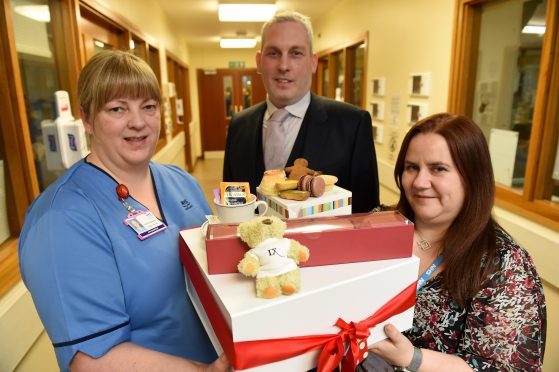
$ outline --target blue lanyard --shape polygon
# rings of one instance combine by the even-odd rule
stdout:
[[[435,271],[442,261],[442,255],[439,255],[432,264],[421,276],[418,280],[417,283],[417,293],[423,287],[434,271]]]

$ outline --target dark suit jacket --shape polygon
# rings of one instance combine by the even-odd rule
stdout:
[[[379,205],[379,190],[378,175],[375,151],[373,143],[371,118],[368,112],[354,106],[311,94],[311,100],[286,166],[292,165],[295,159],[304,158],[308,160],[309,168],[338,177],[338,186],[352,191],[352,213],[367,212]],[[229,126],[226,142],[223,175],[223,181],[249,181],[253,193],[263,177],[264,169],[262,134],[262,126],[267,102],[262,102],[243,111],[234,116]]]

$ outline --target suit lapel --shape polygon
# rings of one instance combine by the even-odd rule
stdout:
[[[264,162],[262,134],[263,136],[263,124],[264,116],[267,106],[265,102],[256,107],[253,116],[254,120],[250,120],[251,126],[251,140],[252,144],[249,144],[248,149],[252,148],[256,148],[256,156],[247,156],[246,160],[249,164],[251,171],[249,174],[262,175],[265,169]]]
[[[320,157],[322,152],[326,150],[327,139],[329,135],[329,127],[326,125],[328,116],[324,106],[323,99],[311,92],[311,100],[303,121],[286,166],[291,166],[297,158],[306,158],[311,163],[312,159]]]

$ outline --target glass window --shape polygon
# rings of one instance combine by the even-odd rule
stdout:
[[[324,96],[328,96],[329,94],[329,76],[328,59],[327,57],[325,58],[321,58],[319,61],[319,66],[321,67],[318,72],[321,72],[320,78],[321,80],[322,88],[320,92],[318,93]]]
[[[546,15],[546,0],[508,0],[485,3],[481,8],[480,31],[475,89],[472,112],[472,117],[480,126],[489,142],[496,181],[497,183],[522,193],[524,186],[526,169],[541,59]]]
[[[335,57],[336,61],[335,65],[336,65],[336,78],[335,99],[337,100],[344,101],[344,82],[345,68],[344,51],[339,51],[341,52],[336,53]]]
[[[252,104],[252,83],[251,76],[247,75],[242,75],[241,80],[242,78],[242,87],[243,105],[243,109],[245,109],[251,106]]]
[[[322,52],[318,52],[319,59],[316,73],[313,77],[313,82],[312,89],[316,94],[324,96],[349,103],[361,107],[365,107],[363,102],[366,78],[366,48],[368,35],[366,34],[353,40],[346,45]]]
[[[223,95],[224,99],[225,115],[227,118],[231,118],[234,112],[233,103],[233,79],[231,75],[227,75],[223,77],[223,85],[224,93]]]
[[[348,64],[350,64],[349,69],[349,93],[350,97],[347,97],[346,101],[360,107],[362,103],[362,86],[364,71],[365,49],[365,44],[361,43],[348,49]]]
[[[7,194],[6,186],[7,172],[3,154],[0,154],[0,245],[7,240],[11,236],[8,219]]]
[[[130,41],[130,49],[134,55],[138,56],[139,57],[146,61],[148,61],[146,46],[146,43],[142,40],[137,37],[133,37]]]
[[[496,181],[496,204],[559,231],[559,162],[558,157],[559,127],[559,108],[557,104],[559,88],[559,60],[555,57],[559,46],[559,15],[556,3],[544,0],[461,0],[457,2],[456,25],[457,34],[453,48],[449,95],[449,111],[471,116],[483,131],[489,143]]]
[[[14,32],[24,94],[30,135],[39,185],[41,192],[62,173],[62,169],[58,169],[47,161],[45,149],[46,144],[43,140],[43,132],[41,126],[42,121],[56,119],[54,92],[60,89],[57,64],[54,51],[54,39],[52,33],[48,1],[35,1],[34,5],[40,6],[41,13],[28,13],[26,9],[27,1],[13,0],[12,5],[13,12]]]
[[[555,203],[559,203],[559,135],[556,141],[557,141],[557,145],[555,151],[554,161],[554,165],[550,181],[548,182],[551,186],[551,193],[550,200]]]

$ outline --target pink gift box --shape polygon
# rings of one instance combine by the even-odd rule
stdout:
[[[394,211],[347,215],[286,220],[287,226],[285,237],[295,239],[310,249],[310,259],[299,266],[303,267],[370,261],[410,257],[412,253],[414,224],[399,213]],[[209,274],[237,273],[237,265],[249,247],[237,236],[237,224],[216,224],[209,225],[206,237],[206,246]]]

